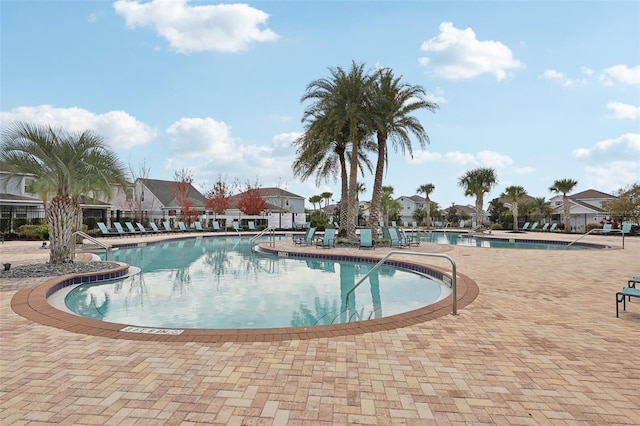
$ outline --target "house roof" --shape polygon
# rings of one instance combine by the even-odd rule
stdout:
[[[270,187],[268,188],[258,188],[257,190],[259,194],[263,197],[279,197],[298,198],[303,199],[305,198],[282,189],[275,187]]]
[[[468,206],[462,205],[458,205],[456,204],[443,209],[445,211],[449,211],[452,207],[457,209],[459,211],[463,211],[470,214],[475,214],[475,207]]]
[[[174,189],[171,187],[179,182],[154,179],[149,179],[139,178],[138,180],[161,202],[164,207],[173,207],[178,208],[180,207],[176,198]],[[200,207],[204,206],[206,199],[191,183],[188,198],[194,207]]]
[[[575,194],[569,195],[567,197],[573,200],[588,199],[613,199],[618,198],[612,195],[592,189],[589,189]]]

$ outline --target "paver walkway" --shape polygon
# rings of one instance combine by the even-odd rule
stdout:
[[[614,295],[631,276],[640,275],[640,237],[625,239],[625,250],[552,251],[449,247],[447,253],[456,260],[459,272],[475,280],[481,290],[477,299],[454,316],[450,315],[408,327],[353,336],[273,342],[237,343],[176,343],[121,340],[73,333],[31,322],[14,313],[9,305],[16,289],[34,286],[46,279],[0,280],[0,425],[52,423],[69,424],[235,424],[239,425],[464,424],[548,424],[559,425],[640,424],[640,371],[637,367],[640,344],[640,301],[634,299],[616,319]],[[39,243],[0,243],[0,263],[30,263],[44,260],[47,252],[38,250]],[[620,245],[620,236],[588,236],[585,241]],[[510,234],[510,237],[575,239],[564,235]],[[419,262],[447,267],[444,261],[420,258]],[[429,250],[425,243],[418,249]]]

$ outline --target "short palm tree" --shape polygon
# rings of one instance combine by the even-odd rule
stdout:
[[[500,196],[505,198],[511,202],[512,206],[512,212],[514,221],[513,226],[513,231],[518,231],[518,202],[523,196],[527,194],[526,190],[521,186],[517,186],[513,185],[506,188],[502,195]]]
[[[50,264],[56,264],[72,262],[75,256],[75,243],[73,232],[80,229],[82,221],[82,212],[79,202],[81,196],[94,197],[100,195],[111,196],[113,183],[126,187],[124,167],[100,136],[91,131],[71,133],[45,125],[16,122],[6,127],[2,133],[2,143],[0,151],[0,164],[15,174],[29,174],[35,178],[34,186],[45,202],[45,213],[49,229],[50,247]],[[47,202],[49,196],[53,197]]]
[[[476,220],[478,225],[482,225],[483,211],[483,200],[484,194],[490,192],[491,190],[498,182],[494,168],[478,168],[473,170],[467,171],[464,175],[459,178],[458,185],[465,189],[465,196],[476,196],[475,210]]]
[[[385,68],[376,73],[372,90],[371,112],[368,116],[369,124],[376,132],[377,140],[377,160],[372,191],[370,221],[372,226],[377,227],[379,219],[380,205],[382,194],[382,186],[384,171],[388,158],[388,142],[390,141],[395,151],[400,150],[403,154],[407,152],[412,156],[412,147],[410,134],[414,135],[422,149],[429,142],[429,138],[420,121],[410,114],[421,109],[426,109],[433,112],[437,109],[438,105],[426,99],[427,92],[423,87],[402,82],[400,77],[396,77],[391,70]]]
[[[421,193],[425,195],[426,203],[425,211],[426,213],[426,223],[429,228],[431,225],[431,204],[430,195],[435,189],[435,185],[431,183],[427,183],[429,184],[424,184],[419,187],[416,191],[417,193]]]
[[[570,208],[567,194],[571,192],[578,183],[576,180],[570,179],[562,179],[554,181],[554,184],[548,189],[552,192],[558,194],[562,193],[562,199],[564,222],[564,229],[566,233],[570,232]]]

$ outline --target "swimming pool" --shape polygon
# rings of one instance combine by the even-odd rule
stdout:
[[[345,310],[346,294],[374,264],[320,259],[292,259],[253,253],[249,237],[216,237],[175,240],[147,246],[121,249],[109,254],[109,260],[123,262],[141,268],[140,273],[119,281],[79,285],[69,291],[65,298],[67,308],[80,316],[136,326],[171,328],[219,328],[224,329],[298,327],[343,323],[381,318],[414,310],[431,304],[451,294],[449,288],[431,277],[402,269],[383,267],[376,271],[349,298],[349,308]]]
[[[498,248],[552,250],[567,250],[600,249],[609,248],[608,246],[578,242],[569,246],[567,241],[560,241],[529,239],[517,239],[513,238],[509,239],[495,237],[485,234],[482,235],[456,232],[455,231],[445,232],[436,231],[434,232],[420,232],[420,241],[442,244],[457,245],[477,247]]]

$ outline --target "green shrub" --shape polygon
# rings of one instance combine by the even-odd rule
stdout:
[[[495,223],[491,225],[491,229],[494,230],[501,230],[503,229],[501,224],[499,223]]]
[[[30,239],[45,240],[49,238],[48,229],[48,225],[28,225],[24,224],[26,225],[21,225],[18,229],[18,234],[20,238]]]

